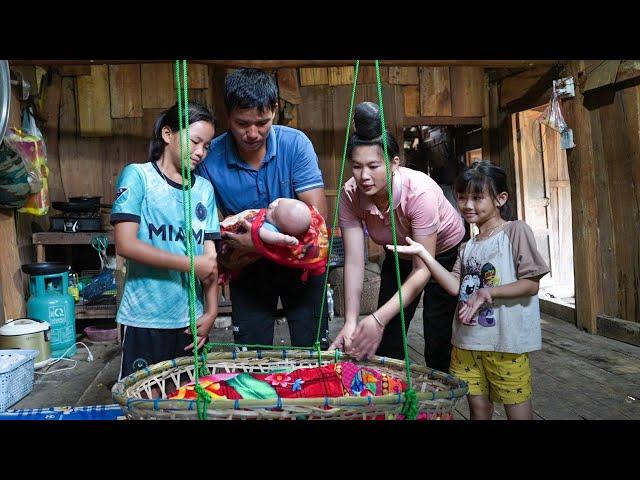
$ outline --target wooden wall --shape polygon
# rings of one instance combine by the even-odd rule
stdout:
[[[49,154],[49,165],[52,171],[51,186],[51,199],[64,201],[71,196],[85,195],[100,195],[107,204],[115,199],[115,185],[119,174],[124,166],[130,163],[146,161],[148,142],[152,132],[154,120],[160,112],[176,103],[176,98],[173,64],[152,64],[98,65],[82,68],[59,67],[52,77],[49,93],[51,100],[45,108],[50,121],[47,138],[48,145],[57,142],[57,149]],[[196,64],[189,66],[189,97],[213,107],[212,90],[209,79],[210,67]]]
[[[577,81],[576,98],[564,102],[567,122],[574,132],[575,147],[567,152],[572,198],[577,319],[578,325],[592,332],[598,331],[618,338],[625,333],[638,339],[638,324],[640,320],[640,244],[638,230],[640,223],[640,74],[637,61],[575,61],[567,63],[568,71]],[[613,75],[601,75],[612,62],[619,62],[614,66]]]
[[[391,67],[381,67],[381,78],[383,82],[383,98],[386,122],[398,141],[402,141],[402,128],[414,125],[467,124],[475,123],[480,124],[486,114],[485,103],[486,82],[483,68],[477,67]],[[334,210],[345,141],[345,133],[354,72],[353,67],[335,67],[331,68],[300,68],[300,90],[301,100],[296,126],[309,135],[318,153],[320,166],[323,172],[330,210]],[[366,101],[378,102],[374,67],[365,66],[360,68],[355,103]],[[347,164],[344,174],[344,181],[351,177]]]

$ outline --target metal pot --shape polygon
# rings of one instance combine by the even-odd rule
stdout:
[[[9,121],[9,117],[11,97],[11,85],[9,65],[7,60],[0,60],[0,143],[2,143]]]
[[[11,320],[0,328],[0,349],[25,349],[38,350],[39,354],[35,361],[37,363],[47,360],[51,357],[50,338],[50,326],[48,322],[40,321],[28,318],[22,318]]]

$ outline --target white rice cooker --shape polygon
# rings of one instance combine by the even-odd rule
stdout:
[[[49,359],[51,355],[50,342],[50,326],[47,322],[26,318],[19,318],[21,319],[10,320],[0,328],[0,349],[27,349],[38,350],[39,354],[35,361],[36,364]]]

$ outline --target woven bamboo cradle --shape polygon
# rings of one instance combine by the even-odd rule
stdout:
[[[208,407],[207,418],[224,420],[239,419],[319,420],[370,419],[397,419],[404,402],[404,394],[389,394],[382,396],[363,397],[349,396],[330,398],[320,398],[249,400],[212,400]],[[121,405],[128,419],[198,419],[196,400],[166,399],[169,393],[188,381],[194,381],[194,366],[193,357],[182,357],[177,359],[159,363],[134,373],[114,385],[112,392],[114,400]],[[221,373],[268,373],[278,370],[296,368],[319,367],[317,351],[259,351],[242,352],[213,352],[208,354],[206,362],[212,374]],[[450,375],[418,365],[411,365],[411,376],[419,407],[419,419],[453,419],[454,406],[468,391],[467,383]],[[343,354],[338,358],[400,378],[406,378],[405,362],[393,359],[374,356],[362,363]],[[321,366],[336,362],[335,352],[323,352]],[[153,390],[160,391],[161,398],[151,399]]]

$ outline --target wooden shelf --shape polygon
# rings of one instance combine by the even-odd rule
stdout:
[[[74,233],[56,232],[40,232],[32,234],[32,240],[35,245],[74,245],[85,244],[90,245],[93,238],[99,236],[106,236],[110,244],[113,245],[115,241],[114,232],[112,231],[101,232],[78,232]]]
[[[117,311],[117,305],[100,306],[75,305],[75,316],[76,320],[94,319],[107,318],[111,319],[111,318],[115,319]]]

